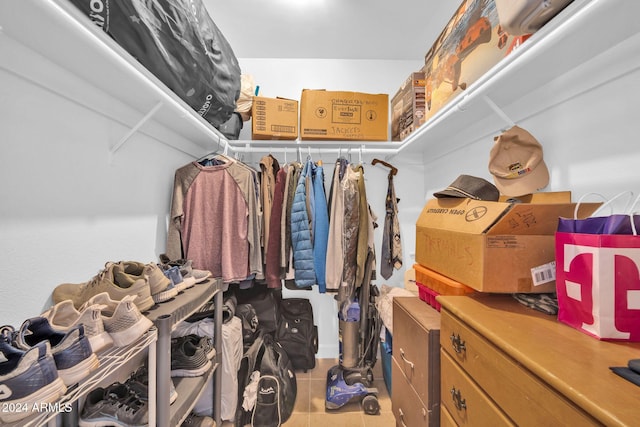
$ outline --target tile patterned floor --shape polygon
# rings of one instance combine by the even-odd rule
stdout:
[[[378,399],[380,406],[380,415],[365,415],[359,402],[350,403],[337,410],[331,411],[325,409],[326,376],[328,369],[338,363],[337,359],[318,359],[315,368],[306,373],[302,371],[296,372],[297,382],[297,397],[293,413],[283,426],[284,427],[393,427],[396,423],[392,412],[391,401],[384,382],[380,359],[374,368],[374,385],[379,390]],[[232,423],[224,421],[221,427],[233,427]]]

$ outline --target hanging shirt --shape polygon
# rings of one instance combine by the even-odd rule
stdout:
[[[268,241],[270,234],[271,217],[275,188],[276,175],[279,169],[280,169],[278,161],[270,154],[269,155],[262,157],[260,161],[261,174],[260,197],[263,212],[262,221],[262,243],[264,260],[266,263],[266,253],[268,249]]]
[[[270,223],[267,250],[265,256],[266,261],[265,266],[265,276],[268,288],[282,288],[282,271],[280,267],[281,231],[281,220],[283,209],[282,209],[285,190],[285,185],[287,172],[285,168],[281,168],[276,175],[273,201],[270,219]]]
[[[219,277],[225,282],[232,282],[244,280],[251,274],[262,274],[262,265],[259,238],[255,182],[254,177],[245,165],[233,162],[212,166],[203,166],[195,161],[177,170],[175,176],[170,221],[167,239],[167,255],[172,259],[192,259],[194,268],[210,270],[214,277]]]
[[[326,261],[326,286],[327,290],[338,291],[342,280],[342,273],[344,262],[342,241],[343,237],[343,225],[344,213],[342,189],[340,183],[342,162],[339,158],[336,162],[331,182],[329,201],[329,226]]]

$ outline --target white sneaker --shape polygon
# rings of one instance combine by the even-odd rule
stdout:
[[[101,293],[91,298],[86,304],[89,305],[99,304],[105,306],[101,310],[101,314],[105,329],[112,338],[115,347],[123,347],[132,343],[144,334],[153,326],[152,322],[140,312],[134,302],[135,296],[126,296],[121,301],[112,300],[107,293]]]
[[[95,353],[107,348],[113,346],[113,339],[105,329],[100,310],[106,306],[97,304],[87,306],[81,311],[77,311],[72,300],[66,300],[55,305],[41,315],[49,320],[50,325],[55,329],[65,332],[74,327],[80,324],[84,324],[84,332],[89,340],[92,350]]]

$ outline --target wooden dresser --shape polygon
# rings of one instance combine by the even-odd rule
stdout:
[[[441,305],[441,426],[498,426],[507,425],[530,426],[582,426],[595,425],[618,426],[640,426],[640,388],[611,372],[609,366],[626,366],[630,359],[640,358],[640,343],[619,343],[599,341],[557,321],[556,317],[547,315],[521,305],[509,295],[492,295],[483,294],[474,296],[439,296],[438,301]]]
[[[394,297],[393,302],[393,337],[392,360],[392,408],[396,421],[398,427],[440,426],[440,357],[439,353],[440,341],[440,313],[423,301],[416,297]]]

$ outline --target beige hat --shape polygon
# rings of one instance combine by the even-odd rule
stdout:
[[[541,145],[529,132],[517,126],[515,126],[495,138],[495,143],[490,153],[489,170],[494,177],[494,181],[501,194],[508,196],[515,197],[533,193],[547,186],[549,181],[549,173],[543,158],[543,150]]]

